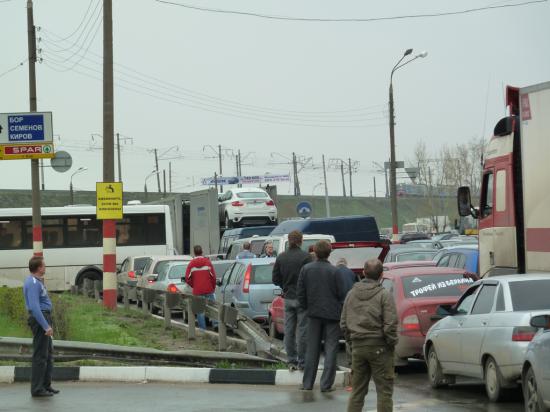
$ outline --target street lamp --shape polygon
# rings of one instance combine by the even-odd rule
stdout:
[[[428,53],[424,51],[410,59],[404,63],[402,63],[406,56],[412,55],[413,50],[412,48],[406,50],[403,55],[393,68],[390,75],[389,98],[389,108],[390,114],[389,118],[390,140],[390,184],[392,223],[393,241],[398,240],[398,225],[397,202],[396,177],[395,141],[394,127],[395,125],[393,92],[393,75],[395,71],[417,59],[426,57]]]
[[[147,183],[148,179],[159,174],[160,172],[161,171],[154,170],[150,172],[145,179],[144,184],[145,199],[147,200],[148,198]]]
[[[78,174],[88,170],[88,168],[86,167],[80,167],[71,175],[70,180],[70,204],[73,205],[74,205],[74,196],[73,183],[72,181],[74,176]]]

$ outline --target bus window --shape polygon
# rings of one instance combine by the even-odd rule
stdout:
[[[19,219],[13,219],[11,218],[6,220],[0,220],[0,250],[15,249],[21,248],[23,245],[23,220]]]
[[[67,242],[67,246],[72,247],[96,247],[102,245],[102,241],[101,228],[99,223],[94,216],[79,216],[75,217],[70,217],[66,218]]]
[[[44,248],[55,248],[64,246],[64,225],[63,218],[56,217],[52,218],[48,217],[42,219],[42,232],[43,244]]]

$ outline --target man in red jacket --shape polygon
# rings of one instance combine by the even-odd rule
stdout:
[[[195,257],[191,260],[186,269],[185,280],[188,285],[192,287],[194,296],[201,296],[211,301],[215,301],[216,276],[214,268],[209,258],[202,256],[203,252],[201,245],[194,246],[194,253]],[[205,329],[206,327],[205,313],[197,313],[197,321],[200,329]]]

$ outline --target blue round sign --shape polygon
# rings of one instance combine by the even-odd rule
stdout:
[[[312,204],[306,201],[301,201],[303,202],[298,203],[296,209],[297,212],[300,217],[305,218],[310,217],[312,212]]]

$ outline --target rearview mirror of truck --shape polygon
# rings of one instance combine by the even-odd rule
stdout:
[[[459,215],[463,217],[472,215],[473,208],[471,204],[471,199],[470,190],[468,186],[459,187],[457,194],[458,209]]]

